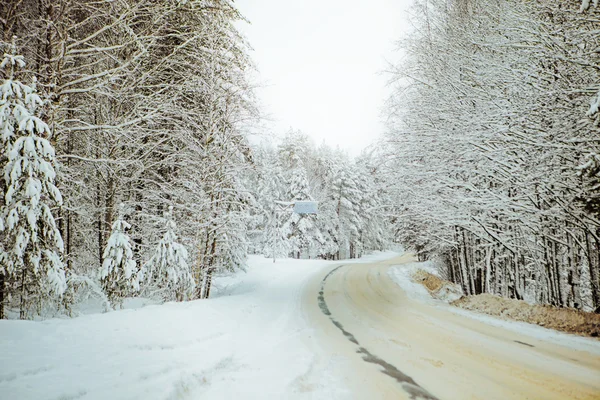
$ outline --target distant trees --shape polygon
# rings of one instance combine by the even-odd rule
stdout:
[[[396,89],[390,100],[390,126],[386,144],[391,163],[386,165],[385,174],[396,199],[396,229],[403,242],[425,257],[436,255],[444,260],[449,278],[461,284],[466,294],[492,293],[535,302],[593,310],[600,306],[599,280],[600,222],[598,216],[598,182],[597,155],[600,151],[598,117],[595,106],[600,79],[597,26],[599,9],[583,4],[581,13],[577,5],[545,1],[539,2],[484,0],[451,2],[431,0],[415,2],[414,17],[415,31],[402,45],[407,58],[391,72]]]
[[[374,171],[370,171],[367,164],[368,155],[355,161],[342,151],[335,151],[324,145],[316,149],[305,134],[297,131],[290,131],[276,148],[262,147],[256,155],[258,168],[249,178],[256,188],[255,196],[257,203],[256,229],[265,233],[253,236],[253,250],[267,255],[330,259],[355,258],[370,250],[384,250],[390,243],[389,224],[381,212],[381,202],[384,197],[376,195]],[[294,213],[291,206],[286,209],[276,205],[276,201],[291,202],[301,200],[313,200],[319,203],[318,215],[301,215]]]
[[[314,200],[311,194],[308,178],[308,173],[305,163],[311,148],[307,138],[299,132],[291,131],[287,135],[278,149],[279,163],[281,167],[283,187],[281,191],[283,198],[274,200],[289,202]],[[302,254],[315,256],[316,251],[323,239],[317,221],[317,215],[300,215],[289,211],[279,214],[281,230],[281,234],[288,243],[288,253],[297,258]]]

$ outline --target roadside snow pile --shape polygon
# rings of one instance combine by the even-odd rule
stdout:
[[[413,277],[417,270],[425,267],[425,263],[415,262],[414,263],[410,263],[399,266],[394,266],[388,269],[388,274],[396,284],[402,288],[406,295],[412,299],[422,301],[420,302],[432,303],[433,299],[428,290],[422,285],[414,280]]]
[[[425,262],[418,262],[394,267],[389,270],[389,274],[396,283],[403,288],[408,295],[421,301],[433,298],[448,303],[452,302],[459,299],[463,296],[461,286],[441,279],[437,270],[431,261]]]
[[[490,315],[512,320],[521,321],[565,332],[594,337],[600,336],[600,315],[567,308],[560,308],[543,305],[532,305],[522,300],[510,299],[488,294],[482,294],[478,295],[464,297],[452,303],[452,305],[468,310],[480,312]]]
[[[517,321],[538,325],[542,327],[585,336],[600,337],[600,315],[571,309],[539,305],[532,305],[522,300],[509,299],[489,294],[483,294],[471,296],[464,296],[459,285],[441,279],[433,263],[429,261],[406,264],[390,268],[389,273],[391,277],[405,292],[410,298],[434,305],[441,305],[436,300],[442,301],[451,305],[450,311],[481,320],[487,323],[495,324],[502,323],[501,325],[510,329],[520,330]],[[469,312],[469,310],[503,319],[493,321],[492,318]]]
[[[421,269],[418,269],[413,275],[413,279],[425,286],[433,297],[446,303],[450,303],[463,297],[463,293],[460,285],[441,279],[439,276]]]

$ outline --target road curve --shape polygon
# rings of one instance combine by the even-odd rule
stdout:
[[[410,254],[395,259],[372,264],[350,264],[334,268],[317,275],[306,287],[303,299],[303,313],[315,330],[311,342],[322,370],[335,370],[352,396],[357,399],[428,399],[433,400],[506,399],[600,399],[600,356],[558,345],[491,325],[410,299],[389,277],[388,270],[391,266],[415,261]]]

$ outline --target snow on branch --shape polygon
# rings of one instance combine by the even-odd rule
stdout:
[[[586,115],[591,117],[592,116],[599,112],[600,108],[600,90],[595,96],[590,103],[590,107]]]
[[[43,103],[36,92],[35,83],[28,85],[14,79],[14,67],[22,68],[25,64],[24,57],[17,55],[13,41],[12,54],[5,54],[0,69],[10,68],[9,78],[0,85],[0,145],[4,156],[1,161],[4,182],[3,203],[0,207],[0,228],[2,235],[0,242],[0,270],[3,280],[2,294],[17,298],[21,319],[29,317],[33,310],[40,311],[41,304],[53,299],[59,299],[67,288],[65,272],[61,257],[63,250],[63,241],[55,220],[52,210],[62,205],[62,196],[56,184],[56,164],[54,148],[49,140],[51,133],[49,126],[36,115],[36,107]],[[3,315],[4,303],[0,307],[0,316]]]
[[[590,0],[582,0],[579,12],[582,13],[586,11],[590,8]],[[598,8],[599,0],[592,0],[593,6]]]

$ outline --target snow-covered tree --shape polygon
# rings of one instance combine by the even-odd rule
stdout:
[[[318,257],[327,259],[350,258],[358,257],[366,251],[384,249],[389,242],[389,232],[385,217],[381,215],[384,210],[380,205],[383,197],[379,180],[365,167],[368,156],[361,157],[360,163],[340,150],[334,150],[325,145],[315,148],[306,135],[298,131],[291,131],[281,138],[281,142],[276,148],[266,145],[261,146],[254,154],[257,167],[254,179],[257,201],[264,217],[257,228],[263,231],[262,235],[253,236],[253,240],[263,241],[255,248],[262,249],[264,255],[280,257],[291,256]],[[313,199],[319,203],[317,215],[298,215],[293,212],[291,202]]]
[[[284,172],[285,190],[282,191],[284,198],[279,200],[284,202],[305,201],[313,200],[309,183],[305,162],[311,150],[309,143],[305,135],[292,131],[286,135],[282,144],[279,149],[280,163]],[[281,234],[286,238],[288,255],[299,258],[303,256],[310,257],[320,253],[319,249],[324,240],[318,224],[316,215],[300,215],[289,210],[279,214],[280,220]]]
[[[131,226],[124,220],[123,207],[121,204],[119,214],[113,224],[111,233],[103,253],[103,262],[99,272],[100,280],[112,307],[121,306],[124,298],[133,294],[140,290],[140,283],[143,279],[144,275],[144,268],[138,269],[135,261],[131,243],[127,231]]]
[[[56,173],[55,151],[50,141],[51,132],[47,124],[35,114],[43,102],[36,92],[35,84],[28,86],[15,79],[16,69],[26,67],[22,56],[16,55],[14,42],[11,53],[4,55],[0,68],[7,77],[0,87],[0,141],[2,152],[0,159],[3,175],[2,194],[3,200],[0,204],[0,301],[0,318],[4,316],[4,306],[16,306],[20,311],[20,319],[26,318],[34,312],[40,313],[47,303],[56,303],[66,289],[65,272],[60,254],[63,250],[63,242],[52,212],[63,203],[61,193],[55,185]]]
[[[490,293],[560,306],[569,306],[591,310],[600,306],[598,220],[593,213],[597,203],[597,179],[594,154],[599,154],[597,138],[599,133],[596,110],[599,75],[597,49],[600,43],[596,27],[598,9],[583,1],[580,14],[576,3],[505,1],[416,1],[412,18],[417,29],[401,43],[408,57],[393,72],[392,80],[397,87],[390,99],[389,133],[383,146],[387,162],[379,172],[386,179],[394,200],[394,223],[399,239],[422,258],[436,256],[444,261],[449,278],[461,284],[466,294]]]
[[[187,300],[192,297],[195,284],[188,261],[189,257],[186,247],[177,241],[176,224],[173,218],[173,207],[169,206],[168,212],[166,212],[164,217],[165,231],[163,236],[156,247],[154,253],[146,265],[146,274],[145,281],[150,286],[144,290],[157,291],[163,300],[168,301],[174,300],[179,301]]]
[[[358,190],[358,180],[353,166],[355,165],[342,164],[335,174],[331,186],[330,196],[335,206],[336,215],[340,228],[338,239],[340,246],[340,250],[348,254],[351,258],[355,257],[356,250],[360,250],[360,232],[362,223],[360,215],[360,202],[363,194]]]
[[[247,176],[247,186],[253,189],[253,195],[256,200],[251,211],[251,222],[249,239],[251,243],[251,253],[256,254],[263,254],[268,257],[280,257],[287,252],[278,251],[278,245],[286,240],[280,235],[279,222],[275,201],[284,198],[282,191],[285,187],[282,183],[283,177],[280,164],[277,159],[276,150],[266,144],[257,147],[254,152],[255,167]]]
[[[121,201],[131,210],[127,220],[132,226],[128,233],[134,258],[138,263],[151,257],[156,240],[163,235],[157,225],[166,204],[176,204],[178,235],[189,251],[189,261],[197,282],[218,270],[242,268],[245,262],[248,210],[252,202],[242,182],[245,169],[250,168],[252,156],[243,129],[254,113],[252,89],[248,83],[248,70],[252,68],[248,53],[248,45],[235,26],[236,21],[243,19],[232,1],[224,0],[130,0],[101,2],[56,0],[40,4],[30,1],[20,3],[0,2],[0,21],[4,39],[16,34],[18,47],[32,59],[41,98],[52,101],[42,115],[53,131],[53,144],[62,169],[57,184],[65,199],[65,204],[56,215],[58,227],[65,242],[65,265],[79,277],[96,277]]]

